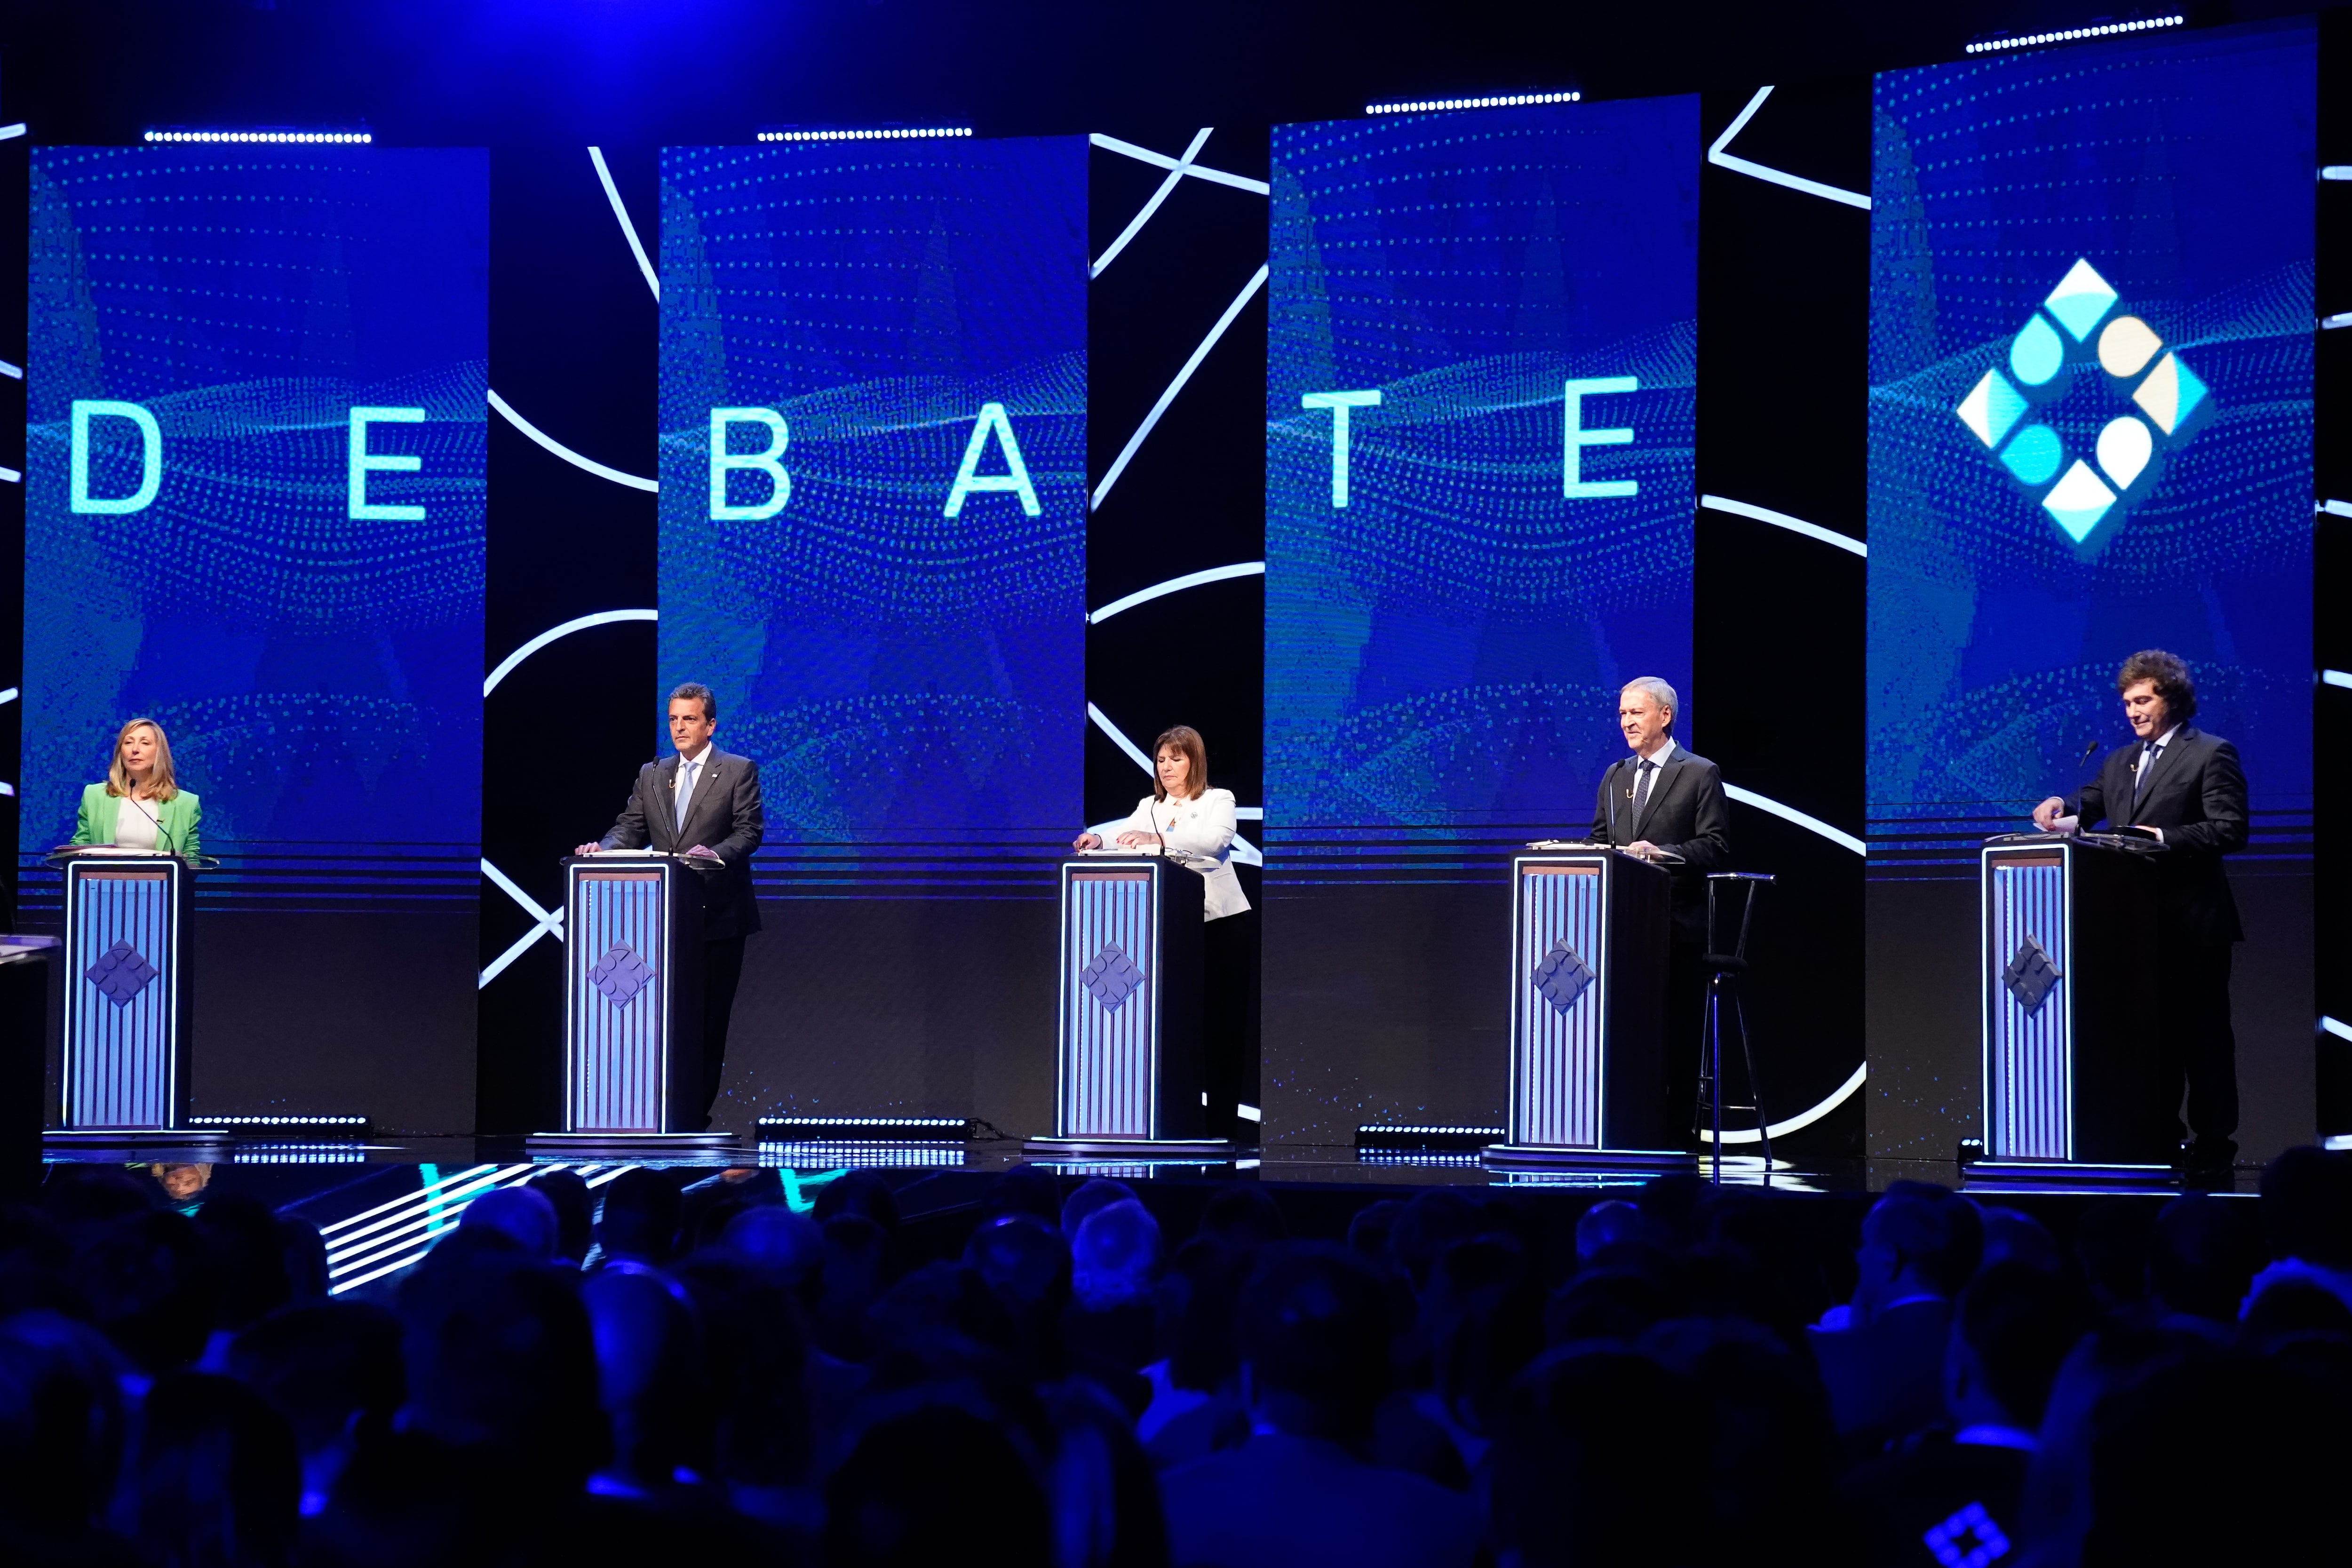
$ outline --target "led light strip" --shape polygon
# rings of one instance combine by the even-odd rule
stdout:
[[[761,142],[797,142],[938,138],[969,138],[974,134],[971,127],[902,128],[888,128],[829,130],[785,130],[759,132],[757,138]]]
[[[371,132],[287,132],[172,131],[148,130],[143,138],[149,143],[224,143],[373,144]]]
[[[2000,37],[1971,42],[1965,46],[1965,52],[1971,55],[2027,47],[2184,25],[2186,18],[2179,14],[2165,16],[2089,26],[2011,37]]]
[[[1368,104],[1365,110],[1366,114],[1411,113],[1576,102],[1580,100],[1580,91],[1561,91],[1428,100],[1418,100]]]

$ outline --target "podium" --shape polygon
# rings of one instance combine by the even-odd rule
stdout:
[[[641,1149],[724,1147],[727,1134],[696,1130],[701,1115],[703,1005],[702,874],[677,857],[650,851],[607,851],[564,860],[564,1120],[562,1131],[535,1134],[526,1142],[535,1151],[561,1152],[621,1146]]]
[[[55,855],[64,878],[63,1033],[58,1117],[43,1141],[126,1147],[220,1142],[220,1135],[189,1130],[189,920],[196,872],[180,857],[165,853],[98,848]]]
[[[1099,852],[1064,861],[1059,868],[1060,920],[1055,1131],[1025,1144],[1029,1154],[1224,1159],[1232,1146],[1206,1136],[1202,971],[1204,879],[1180,860],[1146,853]]]
[[[1970,1179],[2147,1181],[2167,1176],[2174,1151],[2172,1091],[2155,1044],[2162,984],[2158,964],[2158,848],[2105,836],[2079,837],[2037,835],[1996,837],[1980,849],[1981,936],[1979,991],[1981,1015],[1984,1156],[1969,1168]]]
[[[1665,868],[1604,845],[1526,854],[1514,858],[1507,1142],[1486,1150],[1485,1163],[1502,1169],[1650,1172],[1694,1169],[1693,1154],[1669,1146],[1665,1064],[1671,879]]]

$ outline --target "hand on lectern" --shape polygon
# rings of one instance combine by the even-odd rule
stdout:
[[[2031,816],[2036,827],[2044,832],[2056,831],[2058,820],[2064,813],[2064,802],[2062,797],[2051,796],[2036,805]]]
[[[1102,847],[1103,842],[1100,837],[1091,832],[1083,832],[1073,840],[1073,849],[1081,851],[1098,848]]]
[[[589,843],[577,846],[572,853],[578,857],[586,857],[594,855],[600,850],[601,845],[597,843]]]
[[[719,858],[714,850],[704,845],[697,844],[685,852],[685,858],[691,859],[704,859],[716,861]]]
[[[1661,851],[1654,843],[1645,839],[1635,841],[1626,846],[1626,852],[1645,860],[1654,860],[1659,858]]]

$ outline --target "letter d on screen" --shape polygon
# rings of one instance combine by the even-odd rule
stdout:
[[[142,510],[153,501],[159,492],[162,469],[162,444],[158,422],[147,409],[133,403],[101,400],[75,400],[70,406],[69,505],[71,512],[89,514],[127,514]],[[142,479],[137,490],[128,497],[93,498],[89,492],[89,429],[91,418],[101,416],[129,418],[139,427],[142,443]]]

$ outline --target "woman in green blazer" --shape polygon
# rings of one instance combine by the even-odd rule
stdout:
[[[85,786],[72,845],[160,849],[193,859],[200,855],[201,809],[197,795],[176,786],[168,742],[159,724],[148,718],[136,718],[124,724],[118,735],[107,781]]]

